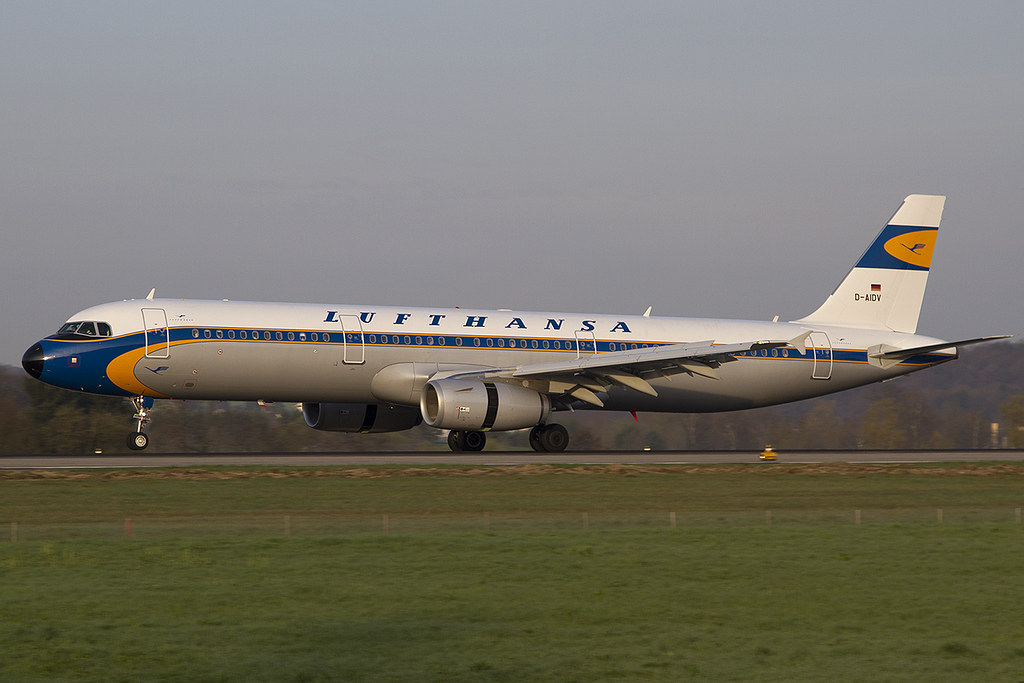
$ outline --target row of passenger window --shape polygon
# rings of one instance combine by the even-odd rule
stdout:
[[[192,329],[193,338],[242,340],[269,341],[294,341],[331,342],[330,333],[268,331]],[[576,350],[576,340],[565,340],[498,338],[489,338],[472,337],[472,343],[474,347],[522,349],[569,350]],[[409,335],[367,334],[365,338],[369,344],[446,346],[449,340],[444,337]],[[610,342],[607,347],[609,351],[645,348],[652,345],[641,343],[622,343]],[[359,343],[364,339],[363,333],[347,333],[344,341]],[[579,340],[580,350],[593,351],[595,342],[591,340]],[[454,337],[453,342],[456,347],[462,347],[466,342],[463,337]]]
[[[576,350],[576,340],[564,340],[500,338],[488,338],[472,337],[472,345],[476,347],[521,349]],[[408,345],[446,346],[449,342],[445,337],[398,335],[380,334],[379,339],[381,344]],[[646,348],[650,344],[624,343],[609,342],[608,347],[610,351]],[[594,351],[595,340],[579,340],[580,349]],[[453,342],[456,347],[461,347],[467,343],[463,337],[455,337]],[[367,341],[371,344],[378,344],[378,334],[368,334]],[[350,341],[358,341],[359,334],[351,335]]]
[[[789,349],[784,348],[780,350],[779,348],[772,348],[770,354],[773,357],[778,357],[780,356],[788,358],[789,356]],[[762,357],[767,357],[770,352],[766,349],[760,349],[760,352],[756,351],[757,350],[746,352],[743,355],[750,357],[756,357],[759,355]]]
[[[192,336],[197,339],[201,337],[208,339],[214,338],[232,340],[236,339],[246,340],[250,339],[250,334],[252,340],[279,341],[319,341],[330,342],[331,338],[330,333],[304,332],[261,331],[237,330],[231,329],[225,330],[213,330],[207,329],[203,330],[193,329]]]

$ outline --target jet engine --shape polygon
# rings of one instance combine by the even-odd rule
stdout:
[[[482,431],[493,430],[512,430],[536,426],[544,422],[550,411],[550,401],[547,396],[521,386],[497,382],[451,379],[439,379],[427,382],[421,395],[420,408],[424,422],[431,427],[456,430]]]
[[[370,433],[401,431],[413,428],[421,422],[420,412],[413,407],[384,404],[309,403],[303,402],[302,411],[306,423],[309,427],[323,431]]]

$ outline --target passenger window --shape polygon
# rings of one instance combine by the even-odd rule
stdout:
[[[234,339],[235,337],[235,332],[232,328],[232,330],[228,330],[228,338],[230,339]]]
[[[208,330],[204,330],[204,337],[208,339],[210,339],[212,335],[211,332],[211,330],[207,329]]]
[[[289,332],[288,331],[287,336],[288,341],[294,341],[295,337],[294,333],[293,332]]]
[[[223,339],[224,335],[223,330],[218,329],[216,332],[216,337],[219,339]]]
[[[198,339],[199,337],[199,330],[197,329],[193,329],[192,332],[192,337]]]

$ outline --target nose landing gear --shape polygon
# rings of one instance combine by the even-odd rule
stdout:
[[[149,437],[143,430],[144,425],[150,421],[150,410],[153,405],[153,399],[148,397],[140,396],[134,396],[130,398],[136,412],[133,418],[137,423],[136,431],[129,434],[127,438],[127,446],[132,450],[144,450],[148,445],[149,441]]]

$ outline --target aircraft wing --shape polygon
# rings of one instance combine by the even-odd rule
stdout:
[[[669,345],[595,354],[585,354],[573,359],[528,364],[513,368],[497,369],[455,374],[462,379],[472,376],[520,383],[548,394],[567,394],[582,401],[598,406],[604,406],[596,392],[605,391],[612,386],[621,385],[652,396],[657,396],[657,391],[649,384],[649,379],[683,373],[714,379],[718,378],[717,369],[723,363],[736,360],[735,354],[790,345],[804,350],[808,332],[792,340],[759,341],[728,344],[715,344],[711,341]]]

